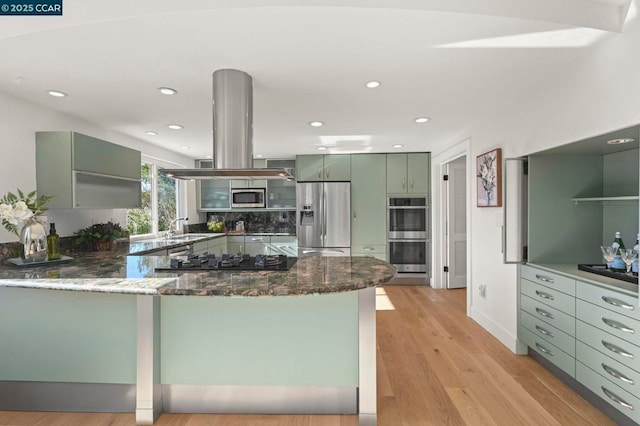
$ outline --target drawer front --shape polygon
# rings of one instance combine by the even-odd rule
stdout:
[[[576,318],[603,330],[607,333],[628,341],[636,345],[640,346],[640,322],[634,319],[600,307],[579,299],[576,299]]]
[[[570,355],[575,357],[575,338],[552,326],[540,320],[527,312],[520,310],[520,325],[526,328],[530,331],[534,333],[539,337],[551,343]]]
[[[199,241],[193,243],[193,252],[199,254],[203,254],[201,253],[207,252],[208,248],[209,245],[207,241]]]
[[[521,293],[527,295],[533,299],[573,316],[575,316],[575,297],[558,291],[554,289],[530,281],[526,279],[521,279]]]
[[[520,295],[521,309],[529,313],[538,319],[543,321],[559,329],[572,336],[575,336],[575,319],[574,317],[549,306],[539,302],[525,295]]]
[[[355,245],[351,247],[351,251],[355,253],[363,253],[374,256],[374,255],[386,253],[386,245],[381,245],[365,244],[363,245]]]
[[[576,364],[576,379],[605,401],[635,422],[640,424],[640,401],[635,397],[618,386],[612,383],[589,368],[578,361]]]
[[[576,284],[574,279],[562,276],[551,272],[545,271],[525,265],[521,265],[521,277],[525,278],[531,281],[557,290],[570,295],[575,296],[575,290]]]
[[[578,320],[576,323],[576,340],[584,343],[615,360],[635,370],[640,372],[640,348],[626,341],[605,332],[593,326],[582,321]]]
[[[621,363],[615,360],[583,343],[579,341],[576,344],[576,360],[584,364],[610,381],[634,395],[640,395],[640,373],[633,370]]]
[[[576,281],[576,297],[615,312],[635,319],[640,320],[640,309],[638,305],[638,297],[629,296],[615,291],[601,288],[590,284]]]
[[[546,359],[564,371],[572,377],[575,377],[575,359],[571,356],[547,341],[538,337],[538,336],[522,326],[519,329],[519,339]]]

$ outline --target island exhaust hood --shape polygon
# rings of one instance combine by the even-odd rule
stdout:
[[[222,179],[294,179],[287,169],[265,168],[253,168],[253,125],[252,121],[253,109],[252,76],[242,71],[230,69],[222,69],[213,72],[213,146],[214,168],[182,169],[161,169],[162,173],[169,177],[187,180]]]

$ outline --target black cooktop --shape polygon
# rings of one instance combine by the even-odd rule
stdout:
[[[186,260],[177,258],[171,259],[169,267],[156,267],[155,271],[211,271],[224,270],[247,271],[260,271],[264,270],[285,271],[289,270],[297,261],[297,257],[291,257],[284,255],[258,255],[254,256],[246,255],[236,255],[224,254],[220,257],[213,254],[204,254],[202,255],[188,255]]]
[[[613,271],[607,268],[607,264],[578,264],[578,269],[584,271],[589,272],[608,277],[624,281],[635,284],[638,284],[638,275],[634,273],[629,274],[622,272]]]

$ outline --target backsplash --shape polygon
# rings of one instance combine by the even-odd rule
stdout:
[[[207,222],[213,219],[225,222],[225,226],[227,230],[235,230],[235,222],[240,221],[244,221],[245,232],[262,232],[285,233],[296,234],[296,213],[294,209],[290,211],[230,212],[212,212],[207,214]]]

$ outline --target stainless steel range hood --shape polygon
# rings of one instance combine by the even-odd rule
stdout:
[[[285,169],[259,169],[253,168],[253,116],[252,79],[250,75],[242,71],[230,69],[222,69],[213,72],[213,154],[215,167],[210,169],[164,169],[160,171],[167,176],[177,179],[195,180],[212,179],[285,179],[294,180],[293,176]]]

